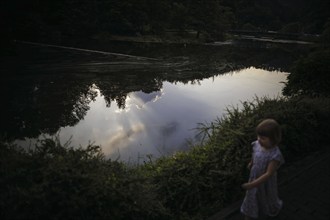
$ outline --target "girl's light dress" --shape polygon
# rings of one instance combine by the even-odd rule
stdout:
[[[254,218],[258,218],[260,211],[266,215],[271,216],[276,216],[282,208],[283,202],[278,198],[277,183],[277,173],[276,173],[268,179],[268,180],[257,187],[247,190],[246,195],[242,204],[241,208],[241,212],[245,215]],[[258,141],[252,142],[253,150],[253,155],[252,153],[253,163],[250,173],[249,182],[255,180],[266,172],[269,162],[273,160],[279,161],[281,166],[284,162],[284,160],[281,152],[278,146],[268,150],[264,150],[261,146]]]

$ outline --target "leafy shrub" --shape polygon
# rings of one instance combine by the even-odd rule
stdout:
[[[286,85],[283,90],[283,95],[301,95],[324,96],[330,97],[330,92],[329,88],[330,84],[330,62],[329,64],[330,56],[330,50],[317,50],[316,52],[312,53],[308,56],[306,58],[302,58],[296,62],[288,78]]]
[[[141,219],[168,218],[165,208],[156,198],[153,188],[147,179],[130,169],[123,163],[105,159],[98,146],[89,145],[84,149],[76,149],[61,145],[55,139],[46,139],[39,144],[34,151],[26,152],[13,146],[1,143],[1,167],[0,174],[1,190],[0,194],[1,200],[0,206],[2,219],[126,219]]]

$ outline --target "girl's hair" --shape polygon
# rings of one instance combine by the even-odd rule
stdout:
[[[257,135],[262,136],[268,137],[273,144],[276,145],[280,143],[282,134],[281,133],[281,129],[279,124],[273,119],[266,119],[257,125],[256,130]]]

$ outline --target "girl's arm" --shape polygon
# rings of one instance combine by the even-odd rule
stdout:
[[[242,188],[247,189],[247,190],[252,188],[257,187],[261,184],[268,180],[276,171],[280,163],[279,161],[272,160],[268,165],[266,172],[258,178],[250,182],[246,183],[242,185]]]

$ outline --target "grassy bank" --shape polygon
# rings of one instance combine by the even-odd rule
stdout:
[[[250,142],[255,139],[254,127],[261,119],[270,117],[274,118],[281,124],[283,131],[283,141],[280,146],[288,163],[313,151],[320,150],[326,141],[330,118],[330,98],[305,98],[257,99],[251,102],[244,102],[242,108],[229,108],[225,116],[208,124],[200,124],[199,129],[205,137],[204,142],[187,152],[180,152],[170,157],[164,157],[154,161],[150,160],[139,166],[130,166],[122,162],[107,160],[97,146],[88,146],[84,149],[61,145],[57,139],[48,139],[40,142],[35,150],[27,152],[5,143],[1,143],[0,153],[1,213],[2,219],[38,218],[65,219],[75,218],[86,219],[200,219],[210,215],[219,210],[227,204],[241,197],[243,192],[240,188],[241,183],[245,181],[248,174],[245,167],[251,152]]]

